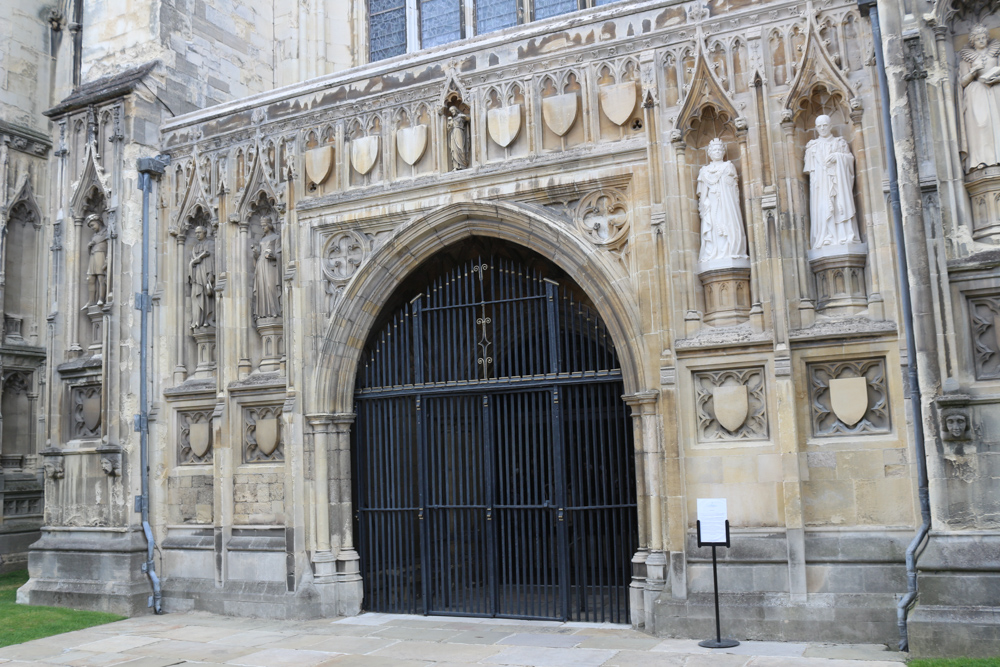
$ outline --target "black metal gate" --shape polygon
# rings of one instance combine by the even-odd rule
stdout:
[[[617,622],[627,622],[631,558],[637,547],[634,469],[630,420],[623,405],[621,372],[611,339],[597,315],[565,288],[515,261],[496,257],[471,261],[432,281],[422,294],[399,309],[368,343],[358,375],[354,436],[357,524],[366,608],[373,611]]]

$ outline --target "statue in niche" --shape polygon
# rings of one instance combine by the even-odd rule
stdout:
[[[1000,40],[990,40],[987,26],[978,22],[971,30],[969,46],[960,51],[959,83],[963,89],[962,97],[969,171],[985,166],[1000,164],[1000,85]]]
[[[207,233],[205,227],[198,225],[195,229],[195,236],[196,240],[189,263],[189,274],[188,281],[191,287],[191,329],[195,330],[214,326],[214,302],[215,268],[212,252],[212,241],[207,240]]]
[[[811,248],[816,249],[831,245],[844,245],[861,243],[855,219],[854,185],[855,179],[854,158],[845,139],[831,135],[831,118],[825,114],[816,118],[815,126],[819,136],[807,143],[803,170],[810,175],[810,198]]]
[[[92,214],[87,216],[85,225],[92,230],[93,235],[88,244],[89,258],[87,269],[88,302],[84,308],[94,305],[103,305],[107,297],[107,263],[109,232],[98,214]]]
[[[448,135],[449,139],[448,144],[454,170],[466,169],[469,165],[469,116],[461,112],[457,106],[451,105],[448,110],[450,116],[447,121]]]
[[[253,283],[253,319],[280,317],[282,313],[280,300],[281,294],[281,240],[275,229],[272,216],[264,215],[261,219],[263,234],[260,243],[253,246],[253,254],[255,261],[255,267]]]
[[[724,161],[726,146],[719,138],[710,141],[707,151],[711,162],[699,170],[697,189],[701,227],[701,247],[699,257],[700,262],[747,258],[747,243],[742,220],[738,179],[735,167],[731,161]]]

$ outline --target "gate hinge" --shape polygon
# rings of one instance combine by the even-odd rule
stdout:
[[[424,516],[424,508],[420,507],[422,508],[418,508],[418,520],[423,520]]]
[[[492,518],[492,512],[493,508],[489,506],[486,510],[486,520],[491,522]]]
[[[558,508],[557,513],[557,520],[561,522],[564,521],[564,509],[562,508]]]

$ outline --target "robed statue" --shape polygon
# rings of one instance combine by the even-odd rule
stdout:
[[[699,170],[697,187],[698,207],[701,223],[701,247],[699,257],[700,262],[747,258],[747,242],[742,219],[737,171],[731,161],[725,161],[725,144],[717,138],[710,141],[707,152],[711,162]]]
[[[962,101],[965,130],[965,146],[969,171],[980,167],[1000,164],[1000,84],[1000,40],[990,40],[988,29],[980,22],[971,29],[969,46],[959,51],[959,82],[963,90]]]
[[[449,150],[454,170],[466,169],[469,165],[469,116],[461,112],[457,106],[450,106],[448,111],[450,115],[447,121]]]
[[[825,246],[854,244],[861,243],[855,218],[856,211],[854,198],[855,162],[846,140],[831,134],[831,118],[826,115],[819,115],[815,125],[819,137],[808,142],[805,153],[804,170],[810,177],[810,213],[811,235],[810,248],[819,249]]]
[[[190,310],[191,320],[190,329],[195,330],[215,325],[214,299],[215,277],[215,266],[212,252],[213,248],[213,242],[207,239],[206,227],[198,226],[194,230],[196,239],[189,262],[189,270],[188,281],[191,287],[191,301]]]
[[[255,266],[253,285],[253,319],[280,317],[282,313],[281,308],[281,237],[276,233],[272,217],[266,214],[261,219],[263,235],[259,244],[253,247]]]
[[[107,298],[107,273],[108,267],[107,260],[108,252],[109,232],[98,214],[91,214],[86,217],[86,226],[92,230],[93,234],[88,244],[89,258],[87,269],[88,299],[87,306],[98,305],[103,305]]]

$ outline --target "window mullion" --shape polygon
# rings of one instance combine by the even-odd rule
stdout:
[[[422,48],[420,37],[419,21],[420,23],[418,0],[406,0],[406,10],[407,48],[407,52],[415,52]]]
[[[463,36],[467,38],[477,35],[476,26],[476,4],[475,0],[463,0]]]

